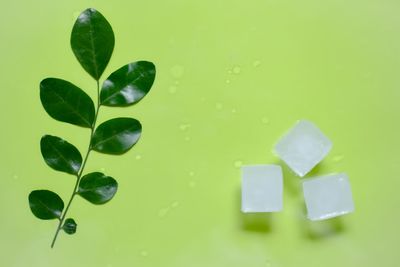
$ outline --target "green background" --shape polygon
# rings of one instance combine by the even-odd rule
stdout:
[[[400,216],[398,212],[399,203],[400,91],[400,2],[396,0],[315,0],[189,1],[185,0],[141,1],[2,1],[0,21],[1,97],[0,113],[1,123],[0,266],[145,266],[184,267],[217,266],[399,266],[398,248]],[[157,67],[156,81],[151,91],[141,103],[131,108],[102,108],[98,122],[117,116],[132,116],[143,123],[142,138],[132,150],[121,157],[91,153],[86,172],[100,170],[118,179],[119,190],[113,200],[102,206],[95,206],[78,197],[73,202],[69,215],[78,222],[78,230],[74,237],[61,233],[54,249],[49,246],[58,221],[41,221],[34,217],[28,207],[28,193],[35,189],[51,189],[67,201],[75,181],[74,177],[49,169],[40,156],[39,141],[43,134],[58,135],[73,143],[83,152],[89,139],[89,130],[55,121],[46,114],[39,101],[39,82],[46,77],[58,77],[74,82],[94,98],[96,85],[80,66],[69,47],[70,32],[77,15],[87,7],[95,7],[109,20],[115,32],[116,44],[113,56],[103,78],[124,64],[141,59],[153,61]],[[312,173],[316,175],[345,171],[350,177],[356,209],[355,213],[337,219],[311,224],[305,217],[300,180],[285,168],[283,212],[267,215],[244,215],[240,213],[240,164],[280,163],[270,150],[281,135],[298,120],[304,118],[315,122],[334,143],[331,153]]]

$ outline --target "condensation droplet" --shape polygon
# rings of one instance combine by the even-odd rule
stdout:
[[[142,250],[141,252],[140,250],[140,255],[144,257],[147,257],[148,255],[148,251],[144,250]]]
[[[238,160],[234,162],[234,165],[236,168],[240,168],[242,166],[243,162],[239,160]]]
[[[103,167],[102,167],[99,169],[103,172],[105,172],[106,169]]]
[[[143,157],[140,155],[136,155],[135,158],[137,160],[139,160]]]
[[[169,93],[174,94],[177,92],[177,87],[174,85],[173,85],[169,87]]]
[[[179,202],[178,201],[174,201],[171,205],[171,208],[177,208],[179,206]]]
[[[14,174],[13,177],[14,180],[18,179],[20,177],[16,174]]]
[[[180,130],[185,131],[189,128],[191,127],[191,125],[187,123],[183,123],[185,124],[182,124],[179,126]]]
[[[217,108],[215,109],[222,110],[223,106],[222,103],[216,103],[215,107]]]
[[[173,77],[178,78],[182,77],[184,73],[184,67],[179,65],[176,65],[171,68],[171,73]]]
[[[261,62],[260,60],[256,60],[253,62],[253,66],[256,67],[260,66]]]
[[[236,109],[232,109],[231,111],[232,113],[236,113],[238,111]]]
[[[262,123],[267,124],[270,122],[268,118],[264,117],[261,119]]]
[[[189,176],[193,177],[195,174],[195,172],[194,171],[190,171],[189,174]]]
[[[165,217],[168,213],[170,208],[168,206],[167,208],[163,208],[159,210],[158,215],[160,218]]]
[[[338,156],[334,156],[333,159],[334,162],[340,162],[344,157],[344,155],[336,155]]]
[[[232,70],[228,70],[228,74],[232,74]]]
[[[242,69],[238,66],[235,66],[232,70],[233,74],[240,74],[241,70]]]
[[[190,181],[189,183],[189,187],[194,188],[196,186],[196,182],[194,181]]]
[[[179,83],[179,80],[175,80],[174,84],[175,82],[175,85],[179,85],[180,81]]]
[[[183,139],[186,141],[190,141],[192,139],[188,136],[187,136]]]
[[[232,83],[231,82],[230,78],[229,80],[228,78],[225,82],[228,84]]]

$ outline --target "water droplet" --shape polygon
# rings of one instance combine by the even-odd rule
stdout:
[[[189,187],[194,188],[196,186],[196,182],[194,181],[190,181],[189,183]]]
[[[177,208],[179,206],[179,202],[178,201],[174,201],[171,205],[171,208]]]
[[[142,250],[141,252],[140,250],[140,255],[144,257],[147,257],[148,255],[148,251],[144,250]]]
[[[238,160],[234,162],[234,165],[236,168],[240,168],[242,166],[243,162],[239,160]]]
[[[106,169],[103,167],[99,169],[101,170],[99,171],[105,172]]]
[[[174,94],[176,93],[177,89],[178,88],[174,85],[173,85],[169,87],[169,93]]]
[[[239,74],[241,72],[241,68],[239,66],[235,66],[232,71],[234,74]]]
[[[13,176],[14,181],[15,180],[19,178],[20,177],[16,174],[14,175]]]
[[[160,209],[158,213],[158,215],[160,218],[165,217],[168,213],[170,209],[169,207],[161,209]]]
[[[183,139],[186,141],[190,141],[192,139],[188,136],[187,136]]]
[[[261,119],[262,123],[267,124],[270,122],[268,118],[264,117]]]
[[[175,80],[174,84],[175,82],[175,85],[179,85],[180,81],[179,83],[179,80]]]
[[[136,155],[135,158],[137,160],[139,160],[143,157],[140,155]]]
[[[195,174],[195,172],[194,171],[190,171],[189,174],[189,176],[193,177]]]
[[[232,113],[236,113],[238,111],[236,109],[232,109],[231,111]]]
[[[216,103],[215,107],[217,108],[215,109],[222,110],[223,106],[222,103]]]
[[[228,70],[228,74],[232,74],[232,70]]]
[[[344,157],[344,155],[336,155],[338,156],[334,156],[333,159],[334,162],[340,162]]]
[[[260,66],[261,62],[260,60],[256,60],[253,62],[253,66],[256,67]]]
[[[171,68],[171,73],[173,77],[178,78],[182,77],[184,73],[184,67],[179,65],[176,65]]]
[[[225,82],[228,84],[232,83],[231,82],[230,78],[229,80],[228,78]]]
[[[179,126],[180,130],[185,131],[189,128],[191,127],[191,125],[186,123],[187,124],[182,124]]]

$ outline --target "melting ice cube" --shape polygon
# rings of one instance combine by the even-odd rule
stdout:
[[[308,216],[309,220],[322,220],[346,214],[354,211],[354,207],[349,179],[346,174],[343,173],[339,174],[334,174],[307,179],[303,183],[303,188]]]
[[[296,174],[302,177],[310,171],[326,156],[332,147],[331,141],[311,122],[304,120],[299,120],[296,124],[286,135],[282,137],[275,147],[275,152]]]
[[[276,165],[251,165],[249,166],[242,166],[242,212],[248,213],[253,212],[274,212],[282,210],[283,203],[282,199],[283,183],[282,170],[280,166]]]

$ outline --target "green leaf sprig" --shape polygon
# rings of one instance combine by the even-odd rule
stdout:
[[[88,74],[96,81],[97,95],[97,104],[95,105],[92,100],[82,89],[67,81],[56,78],[46,78],[40,84],[40,99],[45,110],[53,119],[90,129],[90,142],[84,158],[74,145],[59,137],[50,135],[46,135],[41,138],[40,145],[42,155],[47,165],[52,169],[76,176],[76,181],[71,196],[65,208],[63,200],[54,192],[47,190],[34,190],[29,195],[29,205],[32,212],[37,218],[44,220],[58,219],[59,221],[51,246],[53,248],[61,229],[68,234],[72,234],[76,232],[77,225],[74,219],[66,217],[74,197],[78,195],[90,202],[97,205],[103,204],[112,199],[119,185],[115,179],[100,172],[95,172],[84,174],[85,165],[92,150],[102,153],[118,155],[126,152],[136,144],[140,138],[142,127],[138,120],[131,118],[116,118],[103,122],[96,128],[97,118],[101,106],[120,107],[128,106],[138,103],[150,90],[155,79],[156,70],[153,63],[146,61],[139,61],[130,63],[113,72],[102,84],[100,89],[100,79],[112,55],[115,41],[114,34],[111,26],[101,13],[91,7],[82,12],[77,19],[73,27],[71,37],[71,47],[78,61]]]

